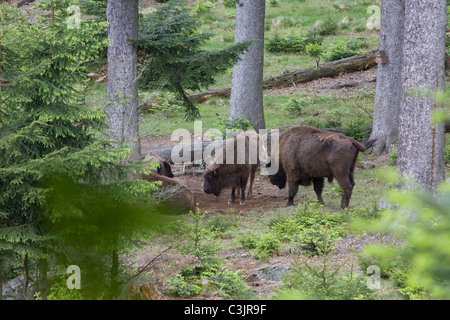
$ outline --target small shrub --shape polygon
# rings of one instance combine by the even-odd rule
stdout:
[[[268,52],[276,52],[297,53],[304,53],[305,49],[307,38],[296,35],[279,36],[277,33],[273,38],[267,40],[266,48]]]
[[[336,33],[338,29],[338,24],[336,20],[330,17],[329,17],[322,23],[321,23],[317,30],[319,35],[324,36],[328,36],[336,34]]]
[[[219,237],[224,237],[228,234],[233,232],[234,229],[238,226],[239,218],[234,216],[228,215],[216,215],[207,221],[206,226],[206,228],[210,230],[212,232]]]
[[[194,284],[189,283],[180,273],[172,278],[167,282],[168,287],[169,285],[169,289],[168,291],[172,294],[174,294],[184,298],[197,295],[201,293],[202,289],[201,287]]]
[[[228,8],[234,8],[236,5],[236,0],[223,0],[223,5]]]
[[[270,234],[261,235],[257,241],[255,249],[253,252],[253,255],[256,259],[264,261],[268,261],[273,254],[277,251],[281,249],[281,242],[275,235],[268,233]]]
[[[343,134],[354,139],[358,141],[362,141],[366,139],[370,136],[369,124],[373,123],[372,122],[370,118],[369,120],[367,117],[353,117],[345,122],[344,123],[344,127],[342,133]]]
[[[363,44],[360,40],[355,38],[350,38],[352,39],[347,39],[339,40],[329,46],[323,56],[325,60],[329,62],[338,60],[356,55],[363,53],[362,47],[363,49]]]
[[[241,270],[234,271],[227,269],[223,269],[225,270],[219,272],[207,274],[204,275],[207,280],[216,287],[220,296],[224,298],[240,298],[250,296],[251,288],[244,282],[245,276],[241,274]]]
[[[394,166],[395,165],[397,164],[397,149],[395,148],[393,148],[389,154],[389,156]]]
[[[331,265],[331,260],[322,259],[318,265],[308,264],[306,260],[293,262],[291,271],[284,276],[283,280],[283,284],[275,298],[292,297],[299,297],[303,299],[342,300],[366,300],[374,298],[374,292],[367,287],[367,278],[356,274],[351,271],[350,274],[344,274],[339,272],[341,265]]]
[[[245,235],[236,237],[236,239],[237,243],[241,245],[244,249],[252,249],[256,248],[256,246],[258,238],[259,237],[254,234],[247,234]]]
[[[311,99],[307,98],[300,98],[294,99],[296,98],[290,98],[287,103],[283,104],[283,108],[289,112],[295,115],[301,115],[304,111],[306,109],[310,106],[312,102]]]
[[[196,13],[201,13],[208,12],[214,5],[213,3],[209,1],[205,1],[199,0],[196,6],[193,11]]]
[[[316,59],[316,69],[320,68],[319,67],[319,63],[320,59],[323,54],[324,50],[324,48],[321,44],[315,43],[310,43],[306,45],[306,53],[310,56]]]
[[[232,138],[227,136],[227,131],[232,131],[234,136],[235,135],[241,130],[246,131],[252,129],[253,127],[249,120],[245,119],[241,117],[237,117],[232,120],[227,119],[219,121],[219,130],[224,133],[223,134],[223,138],[226,139]]]

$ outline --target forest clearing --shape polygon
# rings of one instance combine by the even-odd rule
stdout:
[[[423,300],[449,300],[450,231],[449,226],[450,120],[448,55],[450,51],[449,17],[447,1],[421,0],[409,5],[400,0],[341,0],[337,1],[289,0],[190,0],[186,1],[120,0],[44,0],[26,1],[10,0],[2,2],[0,68],[0,300]],[[227,187],[217,196],[206,193],[205,174],[212,171],[204,157],[182,163],[174,161],[170,151],[185,144],[227,140],[226,130],[235,134],[241,130],[277,130],[282,134],[300,126],[314,127],[324,132],[336,132],[334,143],[345,136],[355,143],[372,142],[366,150],[357,151],[350,173],[350,202],[348,208],[341,203],[347,194],[334,174],[319,175],[307,172],[280,190],[271,176],[260,174],[269,164],[259,164],[251,197],[229,204],[231,188]],[[172,187],[145,178],[159,169],[143,158],[154,153],[169,166],[172,174],[162,174]],[[181,188],[195,199],[196,209],[176,212],[176,196]],[[317,179],[325,179],[322,204],[318,204]],[[345,160],[332,158],[340,149],[336,147],[328,156],[330,165]],[[173,138],[177,132],[187,132],[190,141]],[[300,185],[290,207],[292,184]],[[410,26],[411,17],[425,23]],[[426,24],[434,13],[436,24]],[[418,8],[428,8],[425,15]]]

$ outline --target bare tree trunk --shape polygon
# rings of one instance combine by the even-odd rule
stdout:
[[[235,43],[247,40],[257,39],[258,41],[250,46],[249,50],[241,56],[242,60],[237,63],[233,69],[232,83],[229,114],[230,119],[234,119],[238,117],[249,120],[255,130],[264,129],[265,125],[263,106],[263,89],[262,85],[263,77],[264,51],[264,32],[265,10],[265,0],[238,0],[236,6]]]
[[[403,52],[403,84],[404,92],[399,112],[399,127],[397,168],[402,175],[412,176],[421,187],[434,190],[439,182],[443,180],[445,175],[444,162],[444,124],[433,124],[431,120],[433,111],[443,107],[436,102],[435,96],[436,90],[445,90],[445,41],[447,1],[443,0],[418,0],[405,2],[405,22]]]
[[[379,155],[384,152],[390,152],[389,148],[392,143],[396,142],[398,134],[398,113],[401,101],[402,93],[402,51],[403,39],[404,17],[404,0],[383,0],[381,11],[381,19],[380,42],[379,50],[386,58],[385,63],[379,63],[377,70],[377,80],[374,111],[373,130],[370,139],[378,138],[373,149],[373,154]]]
[[[138,98],[137,75],[137,48],[127,41],[130,39],[137,39],[138,35],[138,0],[109,0],[107,4],[107,18],[109,23],[108,36],[112,43],[108,50],[108,64],[106,98],[106,108],[107,118],[106,122],[109,127],[106,134],[113,140],[117,147],[125,145],[131,148],[131,153],[128,160],[135,160],[139,159],[140,151],[138,117]]]

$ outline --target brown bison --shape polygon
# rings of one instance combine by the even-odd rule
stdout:
[[[293,200],[298,190],[299,185],[308,186],[313,184],[319,203],[323,204],[322,192],[325,178],[331,183],[335,177],[344,192],[341,203],[341,208],[347,208],[349,204],[353,188],[355,184],[353,174],[359,151],[365,151],[370,148],[375,140],[366,141],[362,143],[338,133],[320,130],[312,127],[302,126],[293,128],[280,135],[278,147],[271,157],[271,161],[278,161],[278,173],[269,176],[271,184],[278,186],[281,190],[287,183],[289,189],[287,206],[293,205]]]
[[[162,206],[170,210],[171,212],[179,214],[187,213],[190,211],[195,212],[196,207],[196,203],[193,195],[191,191],[186,187],[174,179],[152,172],[148,173],[150,174],[145,174],[141,177],[145,180],[152,182],[158,181],[162,181],[162,185],[159,187],[159,191],[156,194]]]
[[[158,167],[157,168],[154,172],[160,175],[166,176],[170,178],[174,177],[171,167],[168,161],[161,159],[158,155],[150,153],[144,158],[144,162],[145,161],[153,163],[158,163]]]
[[[213,194],[218,197],[224,188],[231,188],[231,195],[228,203],[231,204],[234,202],[236,189],[240,192],[240,204],[245,206],[245,190],[250,179],[250,181],[247,198],[251,196],[253,183],[255,177],[255,173],[260,163],[258,153],[259,136],[254,130],[239,133],[234,139],[226,143],[220,151],[216,155],[213,161],[208,165],[204,171],[204,192],[208,194]],[[233,159],[227,159],[227,151],[233,151]]]

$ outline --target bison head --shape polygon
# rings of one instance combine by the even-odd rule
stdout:
[[[215,168],[214,170],[208,168],[205,170],[204,177],[204,185],[203,189],[206,194],[214,194],[215,196],[219,196],[221,192],[221,181],[219,175],[219,168]]]
[[[170,178],[174,178],[174,175],[171,169],[171,167],[168,161],[163,161],[161,165],[161,162],[160,165],[158,169],[158,174],[164,175]]]
[[[283,189],[285,187],[287,180],[287,178],[285,172],[280,168],[277,173],[273,175],[269,175],[269,178],[272,185],[275,185],[279,187],[279,189]]]

